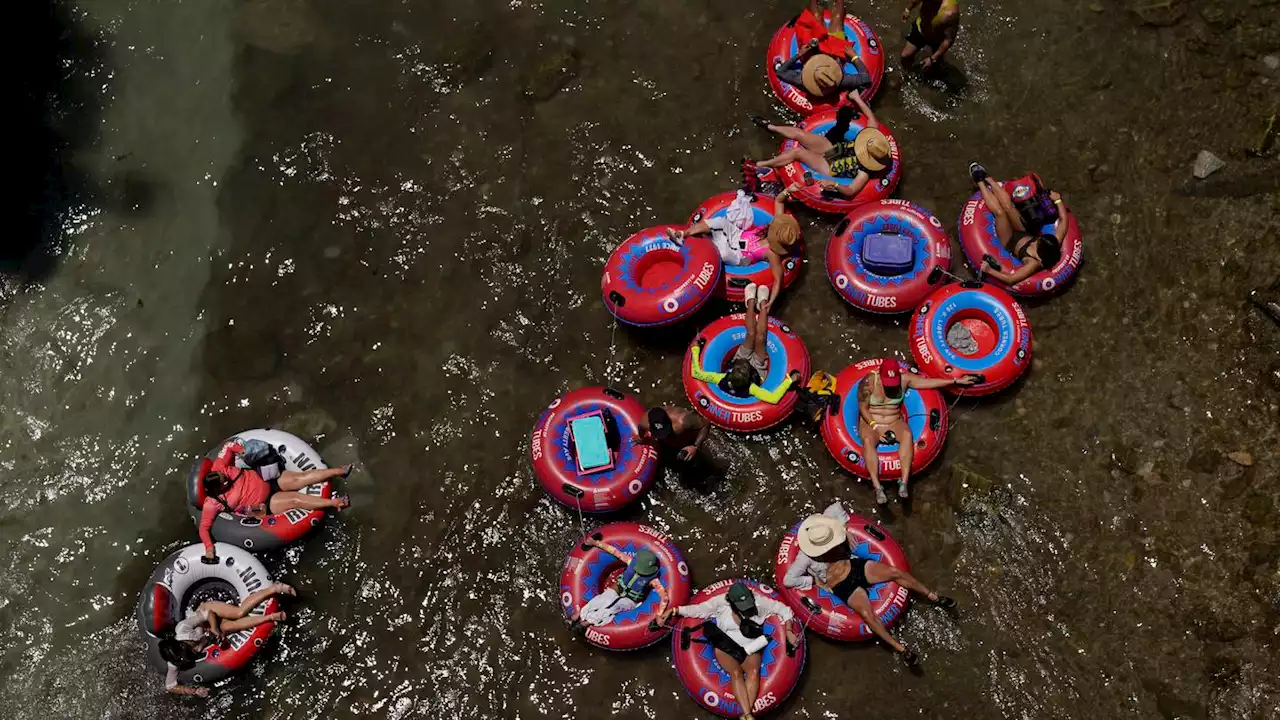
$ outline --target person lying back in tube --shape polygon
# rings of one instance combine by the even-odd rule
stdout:
[[[691,374],[695,379],[715,385],[727,394],[740,398],[752,397],[775,406],[795,382],[799,381],[799,373],[793,370],[774,390],[765,390],[761,384],[769,372],[770,360],[767,349],[768,318],[767,310],[757,312],[757,308],[768,296],[768,286],[751,284],[747,286],[745,293],[747,311],[744,316],[747,339],[736,349],[727,372],[712,372],[703,368],[701,362],[701,352],[706,343],[703,338],[691,348]]]
[[[919,664],[918,654],[909,649],[891,635],[874,611],[868,593],[871,587],[880,583],[893,582],[927,597],[930,602],[945,609],[954,609],[958,603],[953,599],[931,591],[909,573],[887,564],[856,556],[848,539],[846,527],[850,516],[838,500],[820,514],[811,515],[802,522],[797,535],[801,552],[786,573],[783,583],[786,587],[807,590],[817,585],[833,594],[861,617],[874,634],[890,646],[904,664],[911,668]]]
[[[286,612],[257,615],[250,614],[253,609],[275,595],[297,596],[293,587],[283,583],[276,583],[268,587],[250,594],[238,606],[216,601],[203,602],[174,627],[172,636],[160,639],[159,652],[167,664],[165,687],[168,692],[206,697],[210,691],[207,687],[182,685],[178,683],[179,673],[195,665],[204,655],[208,645],[223,643],[227,635],[252,628],[268,622],[279,622],[286,619]]]
[[[763,226],[753,225],[753,193],[741,189],[724,215],[697,222],[683,230],[668,229],[667,234],[673,243],[680,245],[686,236],[708,234],[726,266],[745,266],[764,260],[768,262],[773,279],[771,292],[759,303],[765,312],[781,293],[784,272],[783,260],[791,254],[794,245],[802,233],[797,220],[786,212],[785,202],[802,187],[799,183],[794,183],[776,196],[772,222]]]
[[[758,161],[756,165],[763,168],[780,168],[799,161],[816,173],[853,181],[846,185],[829,180],[819,180],[818,184],[826,191],[850,198],[857,196],[875,174],[883,172],[892,163],[892,152],[888,137],[879,129],[880,122],[863,99],[855,93],[850,96],[856,107],[843,106],[837,110],[836,124],[823,135],[811,133],[794,126],[772,123],[761,117],[752,117],[752,122],[767,130],[800,144],[769,159]],[[852,122],[859,113],[866,119],[866,126],[851,140],[844,139]]]
[[[240,468],[235,461],[245,454],[245,445],[235,442],[224,446],[209,471],[202,480],[205,495],[199,525],[199,535],[206,551],[202,563],[211,564],[216,562],[213,537],[211,531],[218,515],[223,512],[235,515],[263,517],[267,514],[278,514],[294,509],[316,510],[329,508],[342,509],[349,506],[348,497],[325,498],[297,492],[305,487],[350,474],[353,466],[305,471],[280,471],[277,465],[264,466],[267,477],[254,468]]]
[[[666,611],[669,595],[659,579],[660,569],[658,557],[651,550],[642,549],[633,554],[627,553],[609,543],[603,541],[603,534],[597,533],[585,541],[584,545],[597,548],[626,563],[626,567],[613,585],[594,597],[572,615],[570,629],[577,632],[587,625],[598,626],[610,623],[617,614],[632,610],[644,602],[651,590],[659,596],[659,606],[656,612],[660,616]]]
[[[1000,181],[993,180],[982,165],[975,162],[970,165],[970,175],[982,196],[984,203],[995,219],[997,236],[1008,252],[1021,262],[1021,266],[1011,272],[1005,272],[996,259],[989,255],[984,255],[985,273],[1009,285],[1014,285],[1044,269],[1053,268],[1061,259],[1061,246],[1069,227],[1069,212],[1058,192],[1046,190],[1038,184],[1032,196],[1015,203]],[[1039,233],[1039,228],[1053,221],[1053,234]]]
[[[741,718],[752,719],[751,709],[755,707],[760,683],[761,653],[770,641],[763,630],[768,617],[779,617],[785,625],[786,640],[792,647],[799,643],[798,636],[791,626],[795,615],[786,604],[755,592],[746,584],[737,581],[724,593],[701,603],[670,608],[659,620],[665,624],[672,615],[709,620],[701,625],[704,637],[714,650],[716,661],[729,675],[734,696],[740,700],[744,713]]]
[[[839,92],[848,93],[850,99],[872,84],[872,77],[856,53],[854,45],[846,38],[844,0],[836,0],[829,22],[824,25],[821,19],[817,0],[809,0],[808,4],[798,17],[795,24],[796,40],[801,46],[799,52],[789,60],[774,69],[779,80],[794,86],[799,86],[815,97],[823,98]],[[852,63],[855,68],[855,73],[844,73],[843,66],[846,61]]]

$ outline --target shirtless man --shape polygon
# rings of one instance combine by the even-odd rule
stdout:
[[[859,432],[862,442],[866,465],[876,494],[877,503],[882,504],[888,502],[879,479],[878,444],[885,442],[889,431],[894,434],[901,462],[901,477],[898,497],[906,499],[909,495],[908,485],[913,455],[913,438],[907,418],[903,412],[902,404],[908,388],[921,389],[943,388],[955,385],[969,386],[980,380],[976,375],[966,375],[959,378],[937,379],[902,372],[901,364],[895,358],[882,361],[879,369],[870,373],[858,386],[859,418]]]
[[[905,45],[901,54],[901,63],[905,69],[910,69],[918,52],[923,48],[928,48],[932,51],[919,62],[918,67],[921,72],[927,72],[943,59],[955,41],[959,26],[960,11],[959,0],[911,0],[902,17],[904,22],[911,22],[907,32]],[[919,15],[911,23],[912,11],[920,5]]]
[[[639,437],[636,442],[645,445],[661,445],[677,451],[677,458],[686,462],[693,460],[709,433],[710,427],[706,420],[693,411],[667,404],[649,410],[646,418],[642,419],[639,425]]]

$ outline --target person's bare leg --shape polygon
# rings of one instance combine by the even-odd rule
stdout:
[[[744,703],[747,696],[747,691],[743,675],[743,668],[738,662],[719,649],[715,649],[714,654],[717,661],[720,665],[729,675],[733,693],[740,703]],[[744,714],[749,714],[752,710],[744,706]]]
[[[1011,225],[1015,231],[1026,233],[1026,229],[1019,213],[1015,207],[1010,196],[1003,186],[1001,182],[993,180],[989,177],[985,179],[985,183],[989,185],[992,192],[1010,220]]]
[[[751,343],[752,352],[758,357],[767,359],[768,310],[758,311],[753,324],[753,328],[749,328],[749,334],[748,339]]]
[[[879,463],[876,432],[865,422],[859,417],[859,434],[863,444],[864,459],[877,499],[877,503],[884,502],[880,498],[885,497],[879,479]]]
[[[848,599],[848,604],[865,621],[872,632],[897,652],[903,652],[906,648],[891,635],[874,612],[866,592],[861,588],[857,588]]]
[[[348,506],[349,502],[346,497],[340,496],[336,498],[326,498],[289,491],[282,491],[271,496],[269,503],[271,513],[278,514],[294,509],[319,510],[333,508],[344,508]]]
[[[249,629],[268,622],[279,622],[287,618],[286,613],[282,612],[274,612],[274,613],[259,615],[248,615],[240,619],[227,621],[222,624],[222,628],[224,635]]]
[[[829,32],[834,34],[843,30],[845,14],[844,4],[844,0],[835,0],[834,8],[831,15],[830,21],[827,26]]]
[[[1002,244],[1006,245],[1013,236],[1013,229],[1006,212],[989,186],[988,182],[979,183],[979,190],[989,212],[993,214],[995,220],[997,236]]]
[[[761,653],[756,653],[747,657],[742,665],[745,676],[746,698],[744,705],[744,711],[749,714],[754,713],[756,701],[759,694],[761,659]]]
[[[807,7],[810,12],[816,17],[820,17],[820,10],[818,0],[808,0]]]
[[[912,591],[927,597],[934,595],[926,586],[908,572],[881,562],[868,561],[864,567],[865,574],[868,581],[874,584],[889,582],[894,582]]]
[[[899,420],[894,426],[894,431],[899,441],[899,456],[901,468],[901,475],[899,493],[899,498],[907,498],[909,493],[909,481],[914,450],[914,441],[909,424],[904,420]]]
[[[345,475],[351,466],[347,465],[339,468],[319,469],[307,471],[283,471],[278,480],[278,484],[281,490],[294,491],[338,477]]]

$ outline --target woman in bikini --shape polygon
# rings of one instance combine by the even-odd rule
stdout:
[[[875,174],[883,172],[892,163],[892,153],[888,138],[879,128],[881,123],[858,93],[851,93],[850,97],[857,109],[866,118],[866,126],[851,140],[844,139],[856,114],[853,107],[843,106],[838,110],[836,124],[823,135],[814,134],[793,126],[771,123],[760,117],[753,117],[752,121],[759,126],[785,138],[796,141],[799,145],[769,159],[758,161],[755,165],[762,168],[778,168],[799,161],[816,173],[842,179],[851,179],[852,183],[842,184],[829,179],[818,180],[818,184],[825,190],[838,193],[845,197],[856,197]]]
[[[740,192],[730,209],[738,211],[700,221],[683,230],[667,229],[668,237],[679,246],[687,236],[709,234],[724,263],[731,266],[747,266],[763,260],[768,262],[772,276],[772,287],[759,301],[759,310],[766,313],[781,291],[784,271],[783,260],[788,257],[801,232],[798,221],[786,211],[786,202],[802,186],[798,183],[793,183],[775,197],[773,213],[774,219],[767,226],[750,225],[753,211],[751,205],[754,198],[746,191]],[[737,223],[732,218],[744,218]]]
[[[859,415],[859,434],[862,441],[866,465],[879,504],[887,503],[887,498],[879,479],[878,443],[897,442],[902,471],[899,486],[899,498],[909,497],[909,480],[913,455],[914,442],[908,419],[904,414],[902,406],[907,388],[933,389],[959,385],[972,385],[979,380],[975,374],[952,379],[925,378],[913,373],[903,373],[899,362],[895,359],[886,359],[858,385]],[[893,440],[886,439],[893,432]]]
[[[958,603],[953,599],[931,591],[908,572],[880,562],[856,556],[847,536],[846,526],[849,516],[840,503],[836,501],[820,515],[811,515],[802,522],[797,535],[801,552],[783,580],[787,587],[809,589],[815,584],[833,594],[858,614],[875,634],[893,649],[896,655],[910,668],[919,664],[919,656],[892,636],[875,613],[867,591],[874,585],[892,582],[927,597],[930,602],[945,609],[954,609]]]
[[[267,622],[279,622],[286,619],[286,612],[254,615],[251,611],[274,595],[296,596],[295,588],[283,583],[276,583],[268,587],[250,594],[238,605],[215,601],[203,602],[174,627],[173,636],[162,639],[159,644],[159,652],[167,664],[166,689],[170,693],[208,696],[208,687],[182,685],[178,683],[179,672],[193,666],[203,655],[209,644],[223,641],[227,635],[252,628]]]
[[[1052,234],[1030,234],[1021,215],[1015,207],[1012,199],[1001,182],[991,179],[983,167],[977,163],[971,163],[970,174],[980,192],[987,209],[995,218],[997,235],[1004,247],[1022,264],[1011,272],[1005,272],[991,255],[984,256],[985,273],[1008,285],[1013,285],[1047,268],[1053,268],[1061,260],[1061,244],[1069,228],[1069,212],[1058,192],[1052,191],[1049,195],[1057,209],[1058,215]]]

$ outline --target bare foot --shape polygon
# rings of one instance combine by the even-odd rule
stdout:
[[[282,611],[272,613],[266,616],[266,620],[273,622],[281,622],[287,619],[287,614]]]
[[[284,583],[276,583],[274,586],[274,593],[281,595],[296,596],[296,590],[289,585]]]
[[[350,506],[350,501],[348,496],[343,495],[333,499],[333,508],[339,511],[346,509]]]

